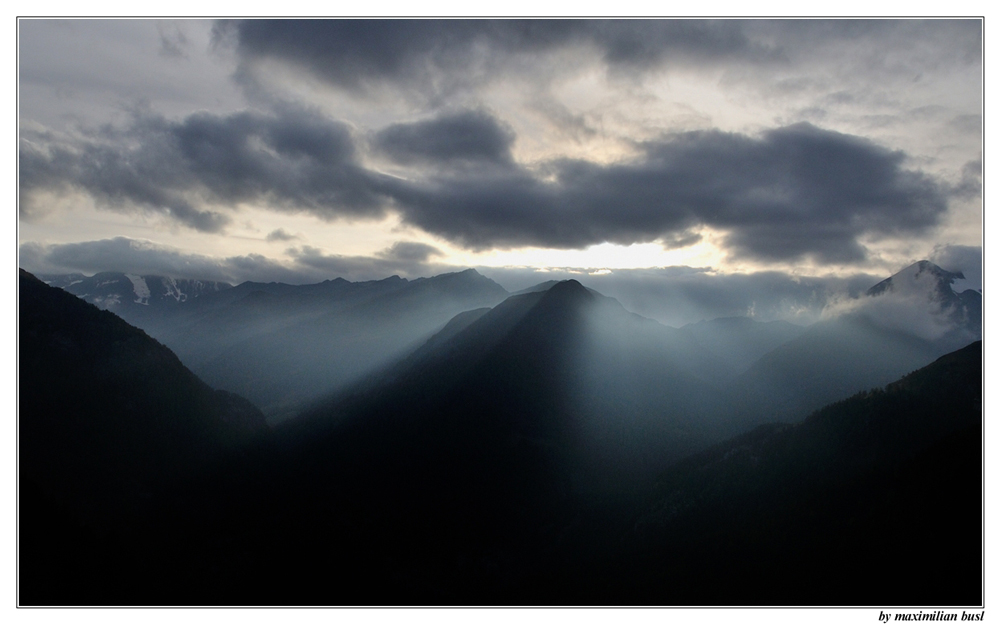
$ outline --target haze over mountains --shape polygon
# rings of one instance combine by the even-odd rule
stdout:
[[[473,270],[416,280],[328,281],[308,286],[244,283],[237,286],[115,274],[44,278],[132,322],[150,335],[24,273],[20,281],[22,522],[46,529],[22,531],[32,563],[23,568],[25,595],[34,604],[852,604],[931,599],[934,603],[979,603],[980,512],[932,516],[951,535],[966,572],[945,579],[914,565],[879,591],[855,588],[836,580],[854,556],[900,558],[930,519],[911,519],[893,506],[955,488],[974,511],[980,504],[981,352],[981,295],[952,288],[961,277],[923,261],[904,269],[810,327],[723,317],[674,329],[640,316],[571,279],[512,294]],[[100,573],[81,583],[68,572],[46,586],[39,557],[65,559],[67,570],[84,570],[93,559]],[[336,560],[354,572],[332,589],[329,578],[303,572],[316,559]],[[836,566],[816,569],[805,584],[797,570],[834,555]],[[144,364],[146,355],[121,355],[125,343],[170,366]],[[45,530],[76,537],[46,545]],[[238,389],[269,416],[228,393]],[[77,462],[107,468],[72,474]],[[869,392],[921,368],[882,392]],[[93,508],[104,509],[105,522],[93,522]]]
[[[508,293],[499,285],[471,270],[411,281],[394,276],[380,281],[353,283],[340,278],[306,286],[246,282],[233,288],[215,283],[186,282],[188,296],[180,306],[175,298],[147,298],[141,288],[128,296],[134,281],[124,274],[102,273],[66,286],[67,290],[116,313],[170,347],[194,371],[212,385],[244,395],[278,421],[296,412],[300,405],[334,391],[412,349],[460,312],[501,302]],[[134,277],[149,284],[162,283],[162,279]],[[52,284],[65,283],[66,278],[55,278]]]
[[[224,283],[111,273],[42,277],[47,281],[115,313],[170,347],[197,374],[213,386],[246,396],[276,422],[292,417],[314,402],[411,353],[459,314],[498,305],[511,293],[473,270],[411,280],[394,277],[372,282],[350,282],[339,278],[308,286],[246,282],[234,287]],[[798,418],[827,403],[891,381],[981,336],[981,294],[971,289],[961,290],[962,275],[948,272],[924,260],[871,287],[863,296],[833,303],[825,319],[807,328],[782,321],[762,323],[746,317],[712,319],[674,329],[646,320],[647,330],[656,336],[616,346],[626,352],[637,375],[644,366],[638,362],[641,351],[652,349],[714,389],[708,394],[729,396],[732,409],[750,421]],[[611,299],[606,307],[621,311],[593,324],[605,346],[636,337],[617,336],[627,312]],[[557,282],[544,282],[519,294],[548,290]],[[595,381],[611,389],[620,383]],[[679,379],[678,375],[663,373],[664,379]]]

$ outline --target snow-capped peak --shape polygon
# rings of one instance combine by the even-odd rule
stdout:
[[[957,331],[962,331],[977,337],[981,334],[981,300],[978,292],[962,288],[961,295],[954,287],[957,281],[960,289],[965,279],[963,273],[947,271],[924,259],[909,266],[869,289],[866,295],[848,307],[854,312],[862,314],[880,325],[933,338]]]
[[[948,299],[950,294],[961,292],[952,288],[953,284],[959,280],[964,281],[966,277],[960,272],[955,273],[947,271],[928,261],[922,260],[903,269],[887,279],[870,288],[866,293],[870,296],[877,296],[890,292],[906,296],[911,296],[921,293],[926,293],[931,300]]]

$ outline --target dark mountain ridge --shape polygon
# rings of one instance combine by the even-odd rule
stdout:
[[[244,398],[208,387],[181,364],[172,352],[123,320],[21,271],[19,281],[18,451],[21,602],[25,604],[45,603],[51,595],[88,602],[87,567],[107,564],[103,547],[127,534],[142,533],[143,518],[173,483],[192,477],[267,433],[263,415]]]
[[[337,420],[329,414],[365,413],[356,419],[367,421],[384,414],[456,412],[456,418],[487,413],[508,425],[517,422],[525,429],[514,434],[556,446],[551,436],[595,456],[591,461],[603,464],[615,455],[629,455],[629,475],[603,467],[609,489],[616,489],[643,472],[647,473],[708,440],[719,439],[728,425],[719,414],[724,404],[717,384],[720,365],[711,355],[704,354],[679,331],[627,312],[617,301],[591,292],[572,279],[543,290],[512,296],[493,309],[465,313],[399,363],[377,374],[313,413],[303,421]]]

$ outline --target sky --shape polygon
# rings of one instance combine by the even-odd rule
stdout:
[[[971,288],[982,285],[982,22],[978,20],[221,20],[22,20],[18,22],[19,158],[18,252],[21,268],[43,274],[112,270],[239,283],[246,280],[309,283],[330,279],[414,278],[473,267],[512,291],[551,279],[575,278],[647,316],[675,326],[721,315],[812,322],[834,298],[857,293],[918,259],[965,273]]]

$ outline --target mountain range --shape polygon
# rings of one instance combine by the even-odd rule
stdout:
[[[675,329],[644,318],[570,279],[511,294],[473,270],[418,280],[215,286],[172,302],[137,297],[102,306],[144,325],[148,335],[110,314],[22,273],[20,292],[20,369],[22,600],[34,604],[440,604],[788,605],[981,603],[981,364],[980,293],[952,290],[958,276],[918,262],[811,327],[719,318]],[[910,541],[933,527],[947,535],[960,575],[936,555],[920,564]],[[962,500],[962,515],[933,507],[908,515],[909,503],[950,493]],[[270,417],[239,397],[206,387],[195,375],[241,387]],[[890,582],[876,576],[880,560],[901,561]],[[64,564],[57,583],[45,583],[44,569],[53,560]],[[66,536],[48,545],[47,532]],[[73,583],[89,563],[93,573]]]
[[[243,395],[263,410],[272,424],[294,417],[328,395],[338,392],[408,355],[458,315],[496,306],[511,294],[473,269],[410,281],[395,277],[377,281],[352,283],[341,278],[304,286],[247,282],[234,287],[216,282],[108,273],[44,277],[48,281],[120,316],[170,347],[188,367],[213,386]],[[806,328],[782,321],[762,323],[746,317],[708,320],[675,329],[659,325],[657,336],[674,335],[662,350],[703,382],[712,385],[713,402],[720,398],[746,427],[776,419],[793,421],[828,403],[889,382],[981,336],[981,294],[974,290],[954,291],[964,278],[923,260],[871,287],[863,296],[831,306],[828,317]],[[557,283],[549,281],[514,295],[543,292]],[[613,389],[616,384],[594,380]]]
[[[235,287],[209,282],[187,281],[189,296],[181,302],[163,294],[178,283],[156,277],[103,273],[82,281],[48,275],[51,284],[70,283],[65,289],[117,314],[170,347],[197,374],[213,386],[243,395],[257,404],[274,423],[297,414],[304,405],[351,382],[406,353],[462,311],[499,303],[509,294],[501,286],[472,270],[411,281],[394,276],[380,281],[354,283],[339,278],[312,285],[294,286],[285,284],[245,282]],[[140,281],[148,287],[161,285],[147,296],[145,287],[125,295],[122,291]]]

